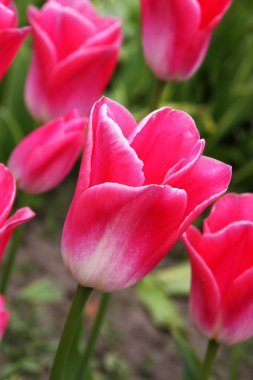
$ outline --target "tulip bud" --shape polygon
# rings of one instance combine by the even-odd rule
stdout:
[[[33,56],[27,79],[25,95],[28,108],[37,119],[48,120],[64,115],[74,109],[84,116],[89,116],[92,105],[103,92],[111,77],[117,64],[122,37],[121,30],[121,23],[119,19],[110,17],[99,17],[89,0],[52,0],[45,3],[40,11],[31,5],[28,9],[28,17],[32,27],[33,45]]]
[[[86,123],[86,119],[82,118],[75,112],[71,112],[65,117],[60,118],[45,125],[37,129],[24,138],[15,148],[10,157],[8,164],[14,175],[20,188],[25,191],[32,194],[36,194],[45,192],[57,186],[67,175],[72,168],[80,153],[83,144],[84,130]]]
[[[188,251],[190,257],[192,270],[192,279],[190,297],[190,308],[193,319],[197,327],[209,338],[225,344],[234,344],[247,339],[253,336],[253,254],[253,194],[243,194],[239,195],[231,193],[220,199],[213,207],[209,216],[205,221],[202,235],[196,227],[191,226],[183,236],[183,241]]]
[[[192,76],[200,66],[204,59],[209,45],[213,30],[222,18],[232,2],[231,0],[141,0],[142,34],[142,41],[146,62],[157,77],[162,80],[175,80],[180,81],[185,80]]]

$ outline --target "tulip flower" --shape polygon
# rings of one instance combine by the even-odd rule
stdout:
[[[33,218],[36,215],[28,207],[22,208],[16,211],[11,217],[7,219],[8,216],[12,208],[15,199],[16,191],[16,187],[14,178],[10,170],[6,168],[3,164],[0,164],[0,259],[9,240],[13,232],[17,226]]]
[[[5,301],[3,296],[1,294],[0,297],[0,342],[3,336],[9,321],[9,312],[6,310],[5,305]]]
[[[39,10],[32,6],[28,7],[28,17],[31,24],[34,44],[33,49],[33,55],[25,90],[26,101],[29,109],[36,118],[43,120],[49,120],[64,115],[74,109],[78,110],[81,115],[88,116],[93,104],[103,92],[109,81],[117,64],[122,37],[121,30],[121,23],[119,19],[110,17],[99,17],[91,4],[88,0],[50,0]]]
[[[16,179],[20,188],[28,193],[33,194],[43,193],[55,187],[65,178],[72,168],[80,153],[83,145],[84,130],[87,120],[79,116],[74,110],[66,116],[50,122],[37,129],[25,137],[15,148],[10,157],[8,164]]]
[[[189,253],[192,269],[192,280],[190,298],[190,305],[191,313],[197,327],[209,338],[224,344],[233,344],[247,339],[253,336],[253,254],[253,194],[243,194],[239,195],[231,193],[220,199],[213,207],[211,213],[204,223],[203,234],[196,228],[192,226],[183,234],[183,241]]]
[[[30,30],[30,28],[26,27],[18,29],[17,26],[18,22],[16,9],[14,4],[12,0],[0,0],[0,81],[11,64],[15,57],[15,56]]]
[[[157,77],[162,80],[173,80],[180,81],[185,80],[192,76],[200,66],[204,59],[214,30],[233,1],[231,0],[141,0],[142,34],[142,40],[146,62]]]
[[[79,284],[105,291],[114,291],[130,286],[150,272],[166,254],[172,246],[193,220],[211,203],[226,191],[231,175],[231,169],[228,165],[202,155],[205,140],[200,140],[198,131],[192,118],[184,112],[163,108],[153,112],[137,124],[131,114],[119,104],[106,98],[102,98],[93,107],[86,136],[83,158],[75,194],[65,222],[62,241],[62,254],[64,262]]]

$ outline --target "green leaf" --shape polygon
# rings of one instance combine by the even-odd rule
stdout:
[[[176,296],[188,296],[189,293],[191,276],[190,265],[188,261],[175,265],[169,268],[157,270],[152,276],[166,294]]]
[[[181,359],[181,361],[183,368],[183,380],[195,380],[199,378],[200,369],[201,367],[201,363],[195,352],[183,335],[178,334],[174,334],[173,339],[175,343]]]
[[[173,301],[169,298],[157,283],[153,276],[145,277],[136,287],[138,297],[150,314],[156,326],[170,330],[175,330],[175,331],[184,329],[184,323],[178,310],[176,306]]]
[[[46,278],[42,278],[42,279],[37,280],[22,289],[19,294],[19,297],[26,302],[37,303],[41,304],[42,303],[47,303],[60,301],[64,298],[64,294],[62,290],[58,289],[50,280]]]

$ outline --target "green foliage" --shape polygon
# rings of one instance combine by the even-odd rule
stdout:
[[[41,304],[42,303],[48,303],[57,302],[62,300],[64,296],[63,292],[59,289],[55,287],[55,286],[50,280],[46,278],[43,278],[30,283],[22,289],[19,295],[21,299],[27,302],[33,303],[33,304],[37,303]]]

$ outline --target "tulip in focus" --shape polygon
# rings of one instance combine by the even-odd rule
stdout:
[[[110,17],[99,17],[89,0],[50,0],[39,10],[32,6],[28,7],[28,17],[32,27],[33,44],[33,55],[26,85],[26,101],[29,109],[36,118],[43,120],[49,120],[64,115],[74,109],[78,110],[81,115],[88,116],[93,104],[103,92],[109,81],[117,64],[122,37],[121,30],[121,23],[119,19]]]
[[[164,80],[175,80],[180,81],[185,80],[192,76],[200,66],[204,59],[214,30],[231,4],[233,0],[141,0],[142,28],[142,40],[145,58],[150,68],[159,79]]]
[[[16,187],[14,178],[10,170],[6,168],[3,164],[0,164],[0,259],[9,240],[13,232],[17,226],[26,222],[33,218],[35,215],[31,209],[27,207],[17,210],[12,216],[8,218],[8,216],[13,206],[16,194]]]
[[[5,301],[3,296],[1,294],[0,297],[0,341],[1,341],[8,324],[9,320],[9,312],[6,310],[5,305]]]
[[[71,112],[65,117],[60,118],[45,125],[37,129],[24,138],[15,148],[10,157],[8,164],[16,179],[20,188],[28,193],[33,194],[43,193],[55,187],[65,178],[72,168],[80,153],[83,145],[84,131],[87,121],[75,112]]]
[[[223,163],[202,155],[204,148],[204,140],[200,140],[198,131],[192,118],[184,112],[163,108],[153,112],[137,124],[131,114],[119,104],[106,98],[102,98],[93,107],[87,132],[82,163],[75,194],[65,222],[62,241],[62,254],[64,262],[79,284],[105,291],[115,291],[134,284],[152,270],[167,253],[175,242],[198,215],[210,204],[226,191],[231,175],[231,168]]]
[[[15,56],[30,30],[30,28],[26,27],[18,29],[17,26],[18,22],[16,9],[14,4],[12,0],[0,0],[0,81],[11,64],[15,57]]]
[[[191,226],[183,236],[183,240],[189,253],[192,267],[192,279],[190,299],[190,305],[191,313],[197,327],[209,338],[224,344],[233,344],[247,339],[253,336],[253,216],[253,194],[243,194],[239,195],[230,193],[219,200],[213,207],[211,213],[204,223],[203,234],[196,228]]]

